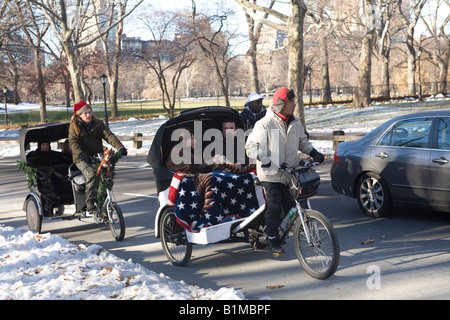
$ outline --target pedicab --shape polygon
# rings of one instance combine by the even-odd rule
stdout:
[[[237,128],[244,129],[244,124],[237,111],[228,107],[215,106],[198,108],[185,111],[162,124],[155,135],[147,160],[152,167],[156,182],[159,205],[155,219],[155,236],[160,239],[165,255],[173,265],[184,266],[189,262],[194,245],[206,245],[231,241],[248,242],[255,250],[265,248],[267,241],[264,232],[264,215],[266,206],[263,188],[254,173],[237,174],[218,169],[206,174],[185,175],[169,170],[164,166],[171,150],[179,141],[172,136],[176,129],[187,127],[194,128],[195,141],[202,139],[201,151],[208,153],[211,149],[207,142],[212,140],[208,134],[209,129],[220,129],[224,119],[234,119]],[[311,208],[309,198],[316,194],[320,183],[320,178],[313,168],[311,163],[307,162],[291,168],[279,168],[290,176],[290,189],[297,206],[282,218],[280,237],[283,242],[292,235],[294,239],[294,249],[300,264],[309,275],[318,279],[326,279],[334,274],[339,263],[340,253],[338,240],[332,225],[324,215]]]
[[[20,149],[20,160],[17,167],[26,174],[29,190],[23,205],[29,229],[39,233],[42,229],[42,220],[65,219],[76,219],[94,222],[98,224],[108,224],[115,240],[122,241],[125,235],[125,225],[123,215],[119,206],[113,199],[111,191],[113,183],[113,178],[106,178],[102,171],[99,191],[97,209],[93,214],[86,211],[86,199],[84,191],[86,181],[84,176],[72,161],[72,154],[50,150],[45,152],[41,151],[28,151],[30,144],[35,143],[39,145],[42,141],[62,143],[68,136],[69,123],[53,123],[24,128],[19,131]],[[119,154],[115,153],[110,161],[112,166],[118,161]],[[100,153],[96,159],[92,159],[93,163],[99,163],[103,157]]]

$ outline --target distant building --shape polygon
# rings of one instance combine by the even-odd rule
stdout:
[[[287,37],[287,33],[269,27],[263,26],[261,30],[261,35],[257,47],[257,51],[260,53],[268,53],[279,50],[285,47],[284,41]]]

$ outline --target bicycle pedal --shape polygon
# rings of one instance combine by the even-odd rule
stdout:
[[[286,253],[284,252],[279,252],[281,253],[276,252],[272,252],[273,256],[273,257],[277,258],[282,256]]]

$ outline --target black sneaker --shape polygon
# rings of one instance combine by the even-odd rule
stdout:
[[[284,249],[281,247],[280,240],[278,237],[274,237],[272,238],[268,237],[267,242],[267,247],[272,253],[274,257],[278,257],[284,255]]]

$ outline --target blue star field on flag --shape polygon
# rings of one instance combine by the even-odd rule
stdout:
[[[175,206],[175,214],[179,223],[186,229],[192,232],[198,232],[203,228],[236,219],[247,217],[257,210],[259,206],[255,191],[253,180],[253,176],[249,173],[240,175],[232,173],[228,173],[220,170],[217,170],[210,173],[199,175],[204,183],[197,183],[193,177],[187,178],[183,178],[178,188],[178,195]]]

